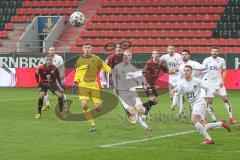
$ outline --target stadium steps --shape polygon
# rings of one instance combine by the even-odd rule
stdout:
[[[84,25],[80,27],[76,27],[72,26],[69,24],[59,39],[59,42],[58,42],[54,45],[56,49],[57,52],[61,52],[72,51],[72,46],[75,46],[76,40],[80,36],[81,32],[85,30],[85,25]],[[87,23],[92,19],[90,18],[96,14],[96,10],[100,5],[100,1],[98,0],[84,0],[80,5],[80,7],[76,10],[81,12],[85,15],[86,19],[86,23]]]
[[[17,41],[20,37],[24,31],[26,27],[29,24],[14,24],[13,28],[15,29],[11,31],[9,31],[8,38],[8,39],[2,41],[2,47],[0,47],[0,52],[16,52],[17,50]]]

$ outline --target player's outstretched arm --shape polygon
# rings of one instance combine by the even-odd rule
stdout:
[[[111,74],[112,73],[112,69],[111,68],[106,62],[102,62],[102,64],[101,68],[106,72],[107,72]]]

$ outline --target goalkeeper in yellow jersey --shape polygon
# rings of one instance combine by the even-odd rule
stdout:
[[[95,105],[95,110],[100,112],[101,108],[102,101],[100,97],[100,89],[97,82],[97,76],[98,72],[102,69],[107,72],[110,73],[112,72],[111,68],[97,56],[92,54],[92,48],[90,43],[84,43],[83,46],[83,56],[82,56],[77,60],[76,65],[76,71],[74,79],[74,83],[78,86],[80,98],[81,105],[82,105],[85,116],[89,123],[90,123],[91,131],[96,131],[95,123],[94,122],[91,111],[88,107],[88,101],[91,99]]]

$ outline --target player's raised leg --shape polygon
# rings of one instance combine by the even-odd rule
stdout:
[[[221,96],[224,102],[225,107],[227,111],[230,121],[232,124],[237,124],[237,122],[233,116],[232,109],[232,107],[228,100],[227,95],[223,96]]]
[[[202,119],[201,119],[200,115],[194,114],[192,114],[191,120],[193,125],[194,125],[197,131],[204,136],[205,139],[204,142],[201,143],[206,144],[214,144],[214,141],[213,140],[208,133],[206,128],[205,127],[205,126]]]
[[[146,131],[152,131],[152,130],[143,120],[139,113],[135,107],[129,106],[127,110],[131,115],[135,117],[136,122],[140,124]],[[146,110],[142,107],[141,107],[143,111],[142,112],[142,113],[146,112],[143,110]]]

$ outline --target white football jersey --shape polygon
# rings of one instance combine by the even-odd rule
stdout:
[[[190,104],[192,107],[193,105],[194,104],[203,101],[204,99],[201,95],[201,88],[202,88],[212,93],[213,93],[213,89],[207,86],[208,85],[201,80],[197,78],[193,77],[192,80],[188,81],[185,78],[180,81],[175,89],[174,102],[175,100],[175,98],[181,94],[185,95],[185,96]]]
[[[226,69],[226,64],[224,59],[220,57],[218,57],[215,59],[211,56],[212,57],[205,58],[203,62],[203,66],[205,67],[207,71],[206,76],[206,80],[207,78],[206,82],[212,84],[217,84],[217,85],[222,81],[221,72],[221,71]]]
[[[171,56],[170,54],[166,54],[160,57],[160,59],[165,61],[167,65],[168,69],[172,69],[171,68],[180,66],[183,62],[182,60],[182,56],[178,53],[175,53]],[[169,81],[171,81],[171,79],[175,79],[175,78],[180,76],[179,72],[174,73],[176,74],[169,74]]]
[[[202,70],[206,68],[198,62],[190,60],[189,60],[185,63],[183,62],[179,67],[179,71],[181,79],[182,78],[184,78],[184,68],[186,65],[190,65],[193,69],[192,75],[197,78],[199,78],[199,75],[197,75],[197,70]]]
[[[56,54],[54,54],[53,61],[53,65],[54,65],[58,68],[60,75],[61,80],[63,80],[65,77],[65,71],[64,62],[61,56],[60,56]]]

